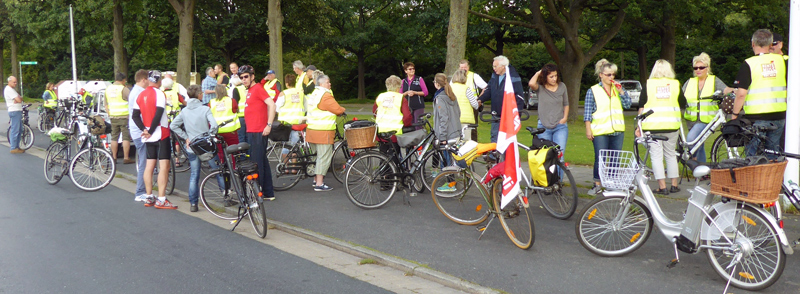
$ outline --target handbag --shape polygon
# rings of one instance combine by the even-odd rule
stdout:
[[[287,124],[278,123],[273,126],[268,137],[271,141],[289,141],[290,136],[292,129],[291,125]]]

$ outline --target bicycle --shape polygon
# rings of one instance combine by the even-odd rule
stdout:
[[[102,148],[96,147],[96,137],[87,132],[81,132],[77,134],[65,129],[54,129],[50,131],[60,134],[61,138],[57,135],[50,135],[54,142],[47,148],[44,164],[44,170],[45,180],[52,185],[56,184],[68,173],[73,183],[83,191],[97,191],[107,186],[114,178],[116,171],[116,165],[110,153]],[[79,115],[75,121],[85,122],[87,118],[85,115]],[[71,141],[75,141],[78,147],[75,156]]]
[[[719,130],[719,128],[727,122],[726,114],[722,109],[718,109],[716,114],[696,138],[691,141],[687,141],[683,126],[681,125],[679,134],[680,134],[676,152],[677,152],[679,162],[685,166],[687,160],[692,159],[694,155],[711,135]],[[718,136],[713,142],[710,154],[711,158],[711,162],[718,162],[725,159],[723,156],[729,154],[728,150],[736,151],[735,147],[728,147],[726,142],[722,136]],[[735,98],[735,94],[722,95],[722,91],[717,91],[710,97],[702,97],[698,99],[703,103],[709,103],[701,101],[711,101],[710,103],[721,104],[726,98],[729,99]]]
[[[35,136],[29,124],[29,112],[28,108],[33,104],[22,105],[22,113],[20,136],[19,141],[19,148],[23,150],[27,150],[33,146],[35,140]],[[9,126],[7,130],[6,137],[10,144],[11,125]]]
[[[55,117],[57,110],[56,108],[49,106],[41,105],[37,108],[39,115],[38,114],[37,128],[41,133],[45,133],[54,127],[55,127]]]
[[[240,143],[229,147],[220,136],[208,136],[211,146],[221,146],[224,154],[220,167],[209,174],[201,181],[199,188],[199,198],[205,208],[213,215],[219,218],[232,221],[233,225],[232,232],[244,217],[248,216],[254,230],[259,237],[264,238],[267,233],[267,221],[263,197],[258,181],[258,171],[257,164],[247,159],[246,153],[251,146],[247,143]],[[238,197],[238,209],[235,215],[228,207],[237,204],[231,198],[230,192],[235,193]],[[208,152],[214,152],[212,156],[217,157],[216,147]],[[232,185],[233,191],[229,191]]]
[[[711,173],[710,167],[693,160],[687,161],[696,180],[683,221],[673,221],[664,214],[647,182],[651,172],[645,165],[648,156],[643,159],[639,156],[638,145],[643,144],[647,149],[647,144],[653,140],[664,140],[668,138],[645,133],[634,140],[634,151],[602,150],[600,162],[601,180],[606,190],[601,197],[596,198],[585,206],[580,213],[575,225],[576,234],[581,245],[592,253],[606,257],[622,256],[634,251],[643,245],[649,236],[654,224],[673,245],[676,257],[667,267],[674,267],[679,261],[678,250],[692,254],[705,250],[710,263],[717,274],[726,280],[735,287],[750,290],[759,290],[769,287],[781,276],[786,260],[786,254],[794,253],[785,234],[773,217],[760,206],[732,199],[714,203],[715,196],[701,186],[699,178]],[[641,121],[654,112],[649,111],[636,117],[637,124],[641,130]],[[638,189],[642,196],[636,196]]]
[[[172,147],[171,155],[173,164],[171,170],[175,170],[175,172],[184,172],[190,169],[188,158],[186,155],[187,150],[184,144],[182,144],[186,139],[181,138],[174,132],[170,132],[170,138],[173,146]],[[173,110],[168,113],[169,122],[171,123],[173,119],[177,116],[178,112],[179,111]]]
[[[345,187],[348,197],[353,204],[363,209],[374,209],[382,207],[390,201],[397,190],[410,189],[412,197],[426,188],[433,190],[432,182],[441,163],[447,162],[441,152],[443,146],[439,147],[434,132],[429,132],[421,141],[409,149],[405,157],[401,157],[391,147],[386,154],[373,150],[368,150],[358,153],[347,164],[345,175]],[[430,129],[430,112],[420,115],[415,126],[425,126]],[[395,131],[382,133],[376,133],[381,142],[389,142]],[[408,199],[404,198],[404,202],[408,204]]]

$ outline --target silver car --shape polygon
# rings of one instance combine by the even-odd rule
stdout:
[[[631,108],[639,107],[639,100],[642,89],[641,83],[636,80],[621,80],[617,82],[619,82],[629,94],[631,98]]]

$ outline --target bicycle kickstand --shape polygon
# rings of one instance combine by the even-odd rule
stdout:
[[[677,247],[677,243],[673,242],[674,249],[675,253],[675,259],[671,260],[666,266],[667,268],[671,269],[675,267],[680,261],[679,259],[679,255]]]
[[[486,232],[486,230],[492,222],[497,216],[494,214],[492,214],[487,223],[485,224],[487,225],[477,227],[476,229],[482,233],[479,236],[478,240],[480,240],[485,232]]]
[[[241,206],[240,208],[239,207],[240,211],[238,218],[235,220],[231,221],[231,224],[235,224],[234,225],[231,230],[232,231],[234,231],[236,227],[240,224],[241,220],[244,218],[245,214],[241,213]]]
[[[409,193],[415,193],[409,191],[414,188],[410,188],[408,189],[404,189],[403,192],[403,201],[405,205],[411,206],[410,200]],[[415,195],[410,195],[413,196],[417,196]]]

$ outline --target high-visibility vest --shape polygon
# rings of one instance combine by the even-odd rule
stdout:
[[[236,131],[240,128],[240,123],[237,116],[233,113],[232,108],[232,102],[233,100],[229,97],[224,97],[221,99],[213,99],[209,101],[209,105],[213,115],[218,125],[226,121],[233,119],[233,122],[227,124],[219,128],[218,133],[228,133]]]
[[[594,136],[597,136],[611,134],[615,132],[625,132],[625,127],[623,111],[618,91],[617,91],[616,87],[612,87],[612,94],[610,97],[601,85],[597,84],[590,89],[593,93],[596,105],[596,110],[592,115],[591,129]]]
[[[397,136],[398,135],[402,134],[403,122],[402,104],[403,96],[401,93],[393,92],[384,92],[376,98],[377,111],[376,114],[376,123],[378,128],[378,132],[385,132],[396,131]]]
[[[54,91],[52,90],[46,90],[50,95],[51,99],[44,101],[44,102],[43,106],[46,108],[56,108],[57,106],[57,97]]]
[[[467,79],[465,84],[468,88],[472,89],[473,93],[477,96],[479,92],[478,91],[477,86],[474,81],[474,72],[470,71],[467,71],[467,75],[466,73]],[[462,109],[462,116],[464,112],[464,109]],[[473,122],[474,120],[474,115],[473,117]]]
[[[330,91],[322,87],[317,86],[313,92],[305,98],[309,100],[309,108],[307,116],[307,128],[313,130],[336,130],[336,115],[328,111],[320,110],[318,106],[322,98],[323,94]]]
[[[217,84],[221,84],[223,82],[223,78],[227,76],[227,74],[223,73],[222,73],[216,77]]]
[[[707,98],[713,96],[716,87],[715,86],[716,77],[712,75],[707,75],[705,84],[698,97],[698,93],[699,79],[696,77],[690,79],[687,84],[684,94],[687,100],[687,105],[684,117],[687,121],[696,121],[699,113],[700,122],[708,123],[713,119],[719,110],[719,106],[711,100],[699,100],[699,98]]]
[[[269,95],[269,96],[274,98],[276,94],[276,90],[272,88],[278,81],[277,79],[273,79],[265,84],[264,87],[264,88]]]
[[[298,76],[295,84],[295,88],[298,89],[303,89],[303,81],[306,76],[306,72],[303,72]],[[303,92],[303,90],[299,90],[301,91],[302,94]]]
[[[474,124],[475,122],[473,113],[473,109],[466,95],[466,91],[469,87],[467,84],[453,83],[451,86],[452,90],[456,96],[458,105],[461,113],[460,118],[460,122],[463,124]]]
[[[94,105],[95,103],[93,95],[87,91],[83,94],[82,99],[83,103],[90,107]],[[92,98],[91,103],[87,102],[87,98],[90,97]]]
[[[247,90],[245,86],[243,85],[239,85],[234,88],[235,91],[238,91],[239,95],[238,106],[239,113],[238,111],[238,117],[243,118],[244,116],[245,111],[244,110],[246,106],[247,94]]]
[[[305,103],[302,95],[301,94],[302,90],[297,88],[288,88],[282,92],[284,96],[284,103],[282,107],[278,109],[279,113],[278,119],[279,121],[291,124],[299,124],[305,117]]]
[[[165,94],[166,100],[171,106],[172,110],[179,110],[181,104],[179,98],[179,92],[177,88],[173,87],[172,89],[168,90],[163,90],[164,94]]]
[[[745,62],[749,65],[751,73],[751,83],[748,89],[743,108],[746,114],[760,114],[780,112],[785,112],[787,108],[786,103],[787,92],[786,77],[786,67],[785,62],[782,56],[777,54],[763,54],[748,58]]]
[[[109,112],[108,115],[113,117],[120,116],[126,116],[129,114],[128,107],[128,101],[122,100],[122,93],[124,89],[124,85],[112,84],[106,88],[105,94],[106,100],[107,98]]]
[[[646,84],[648,101],[644,106],[643,113],[653,109],[653,114],[646,118],[642,123],[642,129],[646,131],[659,130],[678,130],[681,125],[681,115],[678,100],[680,89],[680,83],[676,79],[666,78],[660,78],[656,79],[649,79]]]

